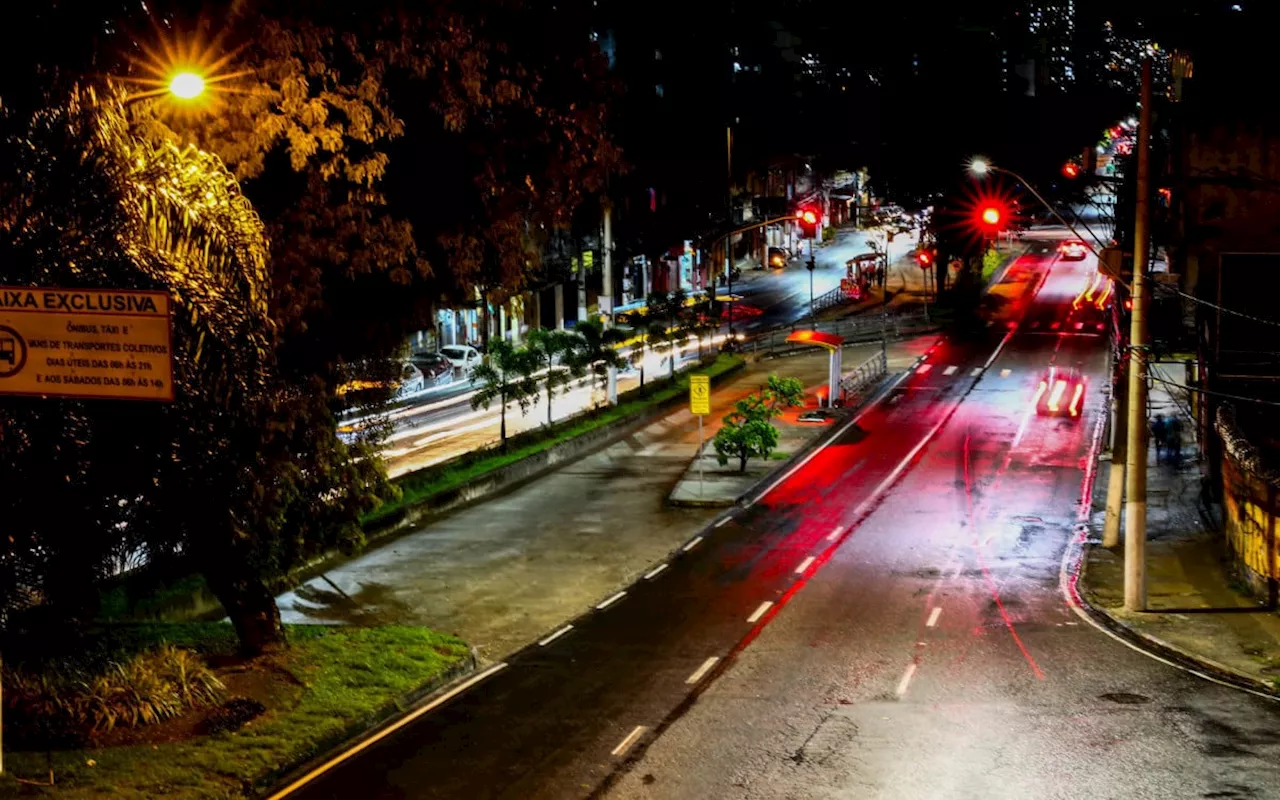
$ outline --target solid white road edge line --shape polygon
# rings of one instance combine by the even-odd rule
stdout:
[[[449,691],[397,720],[393,723],[310,771],[279,791],[269,796],[268,800],[280,800],[336,766],[361,752],[492,675],[509,666],[504,661],[492,666],[455,687]]]
[[[1131,650],[1176,670],[1192,675],[1208,682],[1255,696],[1273,702],[1280,702],[1280,697],[1233,684],[1217,677],[1169,660],[1130,641],[1111,630],[1097,620],[1085,609],[1073,590],[1071,580],[1073,563],[1083,563],[1085,542],[1083,537],[1077,535],[1073,532],[1064,551],[1059,572],[1059,588],[1068,605],[1077,616],[1098,631]],[[1089,455],[1090,461],[1096,464],[1098,451],[1096,445]],[[1103,427],[1103,420],[1101,416],[1097,423],[1099,432],[1097,440],[1100,444],[1100,432]]]
[[[545,647],[557,639],[571,631],[575,627],[571,624],[567,624],[562,628],[543,639],[538,642],[539,646]]]
[[[692,675],[686,680],[686,684],[690,685],[695,684],[701,680],[719,660],[719,657],[710,657],[704,661]]]
[[[702,541],[703,541],[703,537],[697,536],[682,547],[682,552],[689,552],[695,547]]]
[[[764,601],[757,608],[747,619],[748,623],[756,623],[773,605],[773,601]]]
[[[900,697],[906,693],[913,676],[917,668],[917,664],[912,662],[907,668],[896,689],[896,694]]]
[[[646,727],[638,724],[613,750],[611,753],[614,757],[623,755],[645,731]]]
[[[754,499],[746,503],[745,507],[751,507],[759,500],[767,496],[779,486],[785,482],[796,472],[802,468],[811,460],[856,424],[879,403],[874,403],[866,407],[851,420],[837,430],[824,442],[818,447],[813,450]],[[889,386],[886,391],[891,391],[913,373],[916,365],[914,363],[911,368],[900,374]],[[916,359],[918,364],[921,359]]]
[[[596,610],[603,610],[621,599],[626,595],[626,590],[619,592],[616,594],[605,600],[596,606]]]
[[[801,564],[796,567],[795,572],[796,574],[800,574],[806,571],[814,562],[816,558],[812,556],[808,556]]]
[[[654,568],[643,576],[645,580],[651,580],[662,572],[667,569],[668,565],[664,563]]]
[[[932,610],[925,626],[931,628],[935,626],[942,611],[942,606],[935,606]]]

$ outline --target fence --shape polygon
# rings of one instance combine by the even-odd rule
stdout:
[[[847,400],[862,392],[875,383],[887,373],[887,359],[885,354],[881,352],[869,358],[853,370],[842,376],[840,383],[841,396]]]

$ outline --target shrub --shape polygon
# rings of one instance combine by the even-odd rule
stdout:
[[[17,741],[32,746],[53,746],[87,742],[95,734],[107,733],[118,726],[141,727],[178,716],[187,710],[215,703],[223,697],[224,685],[195,653],[168,644],[121,662],[110,662],[97,674],[88,674],[76,669],[52,669],[36,675],[6,668],[3,675],[6,720]]]

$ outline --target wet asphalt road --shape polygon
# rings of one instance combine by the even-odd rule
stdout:
[[[1280,714],[1273,704],[1192,678],[1134,652],[1080,621],[1059,590],[1060,568],[1073,535],[1102,395],[1091,388],[1082,420],[1040,418],[1028,411],[1041,372],[1050,362],[1078,364],[1098,387],[1106,373],[1105,339],[1072,332],[1007,329],[1006,320],[1061,317],[1093,267],[1032,254],[1012,268],[1001,313],[984,333],[964,341],[942,341],[876,404],[833,433],[831,443],[748,508],[734,510],[629,590],[517,656],[475,685],[305,785],[292,797],[347,798],[777,797],[1280,797]]]

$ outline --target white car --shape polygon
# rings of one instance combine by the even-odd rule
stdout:
[[[421,370],[409,361],[403,361],[401,376],[397,389],[397,396],[401,397],[422,391],[426,388],[425,378]]]
[[[479,350],[468,345],[448,345],[440,349],[440,353],[452,364],[455,369],[461,369],[464,373],[468,373],[481,362],[482,358]]]

